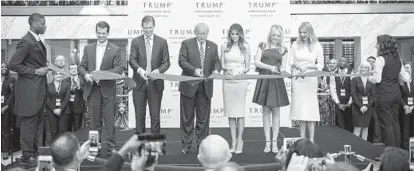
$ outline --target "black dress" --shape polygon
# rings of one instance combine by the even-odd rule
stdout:
[[[288,97],[283,77],[277,79],[259,79],[258,78],[253,97],[253,102],[260,105],[264,106],[277,107],[282,107],[290,104]],[[264,45],[262,42],[259,46],[263,51],[262,53],[261,62],[269,65],[276,66],[281,66],[282,62],[283,55],[287,52],[286,48],[282,54],[276,49],[273,48],[269,49],[263,50]],[[275,73],[272,73],[270,70],[257,68],[256,71],[258,71],[260,75],[275,75]]]

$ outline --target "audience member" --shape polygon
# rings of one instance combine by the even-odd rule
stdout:
[[[58,171],[77,170],[83,160],[87,158],[89,155],[89,141],[84,142],[81,147],[80,145],[79,147],[79,142],[78,140],[73,133],[67,132],[66,132],[56,139],[52,144],[50,148],[53,159],[54,164],[56,171]]]
[[[245,169],[236,163],[234,162],[229,162],[225,163],[219,166],[215,169],[213,170],[216,171],[244,171]]]
[[[209,135],[201,142],[199,150],[199,153],[197,157],[200,162],[207,171],[211,171],[215,169],[220,165],[226,163],[231,159],[232,155],[230,152],[230,148],[228,142],[222,137],[218,135]]]

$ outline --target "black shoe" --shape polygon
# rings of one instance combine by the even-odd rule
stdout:
[[[181,151],[182,154],[186,155],[191,151],[187,148],[183,148]]]
[[[33,157],[29,157],[31,158],[21,158],[20,162],[22,166],[23,166],[27,169],[29,168],[33,168],[37,166],[37,160]]]

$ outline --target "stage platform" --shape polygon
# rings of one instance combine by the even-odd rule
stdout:
[[[351,133],[337,127],[316,127],[315,143],[325,152],[333,153],[343,150],[343,145],[348,144],[352,146],[352,150],[363,156],[373,159],[380,156],[386,146],[376,146],[368,142],[356,137]],[[271,163],[275,163],[275,153],[264,154],[263,150],[265,143],[264,136],[262,128],[246,128],[244,134],[244,143],[243,154],[238,155],[234,154],[231,160],[240,164],[241,165],[250,165]],[[167,135],[167,154],[159,158],[159,164],[162,165],[188,166],[195,167],[201,166],[196,158],[197,152],[195,142],[193,140],[193,145],[190,153],[186,155],[180,154],[181,148],[180,130],[176,127],[171,129],[161,129],[162,133]],[[299,128],[281,128],[278,140],[279,147],[282,146],[284,137],[299,137]],[[134,132],[134,130],[125,130],[117,129],[117,147],[120,148],[130,137]],[[231,140],[228,128],[212,128],[212,134],[217,134],[222,136],[230,142]],[[81,170],[99,170],[100,165],[88,161],[84,161],[81,167]],[[85,141],[88,136],[88,129],[83,129],[76,132],[76,134],[80,141]],[[359,168],[365,168],[368,163],[361,162],[355,158],[353,158],[352,163]],[[343,155],[335,160],[338,161],[344,161]]]

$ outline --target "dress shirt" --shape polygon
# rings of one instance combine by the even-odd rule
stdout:
[[[41,40],[39,35],[38,35],[30,30],[28,31],[35,37],[36,41],[40,41]]]
[[[336,104],[340,104],[339,99],[337,95],[336,84],[335,77],[331,76],[333,77],[330,77],[330,91],[332,98]],[[348,73],[348,68],[346,68],[342,70],[339,67],[338,69],[340,74],[344,74]],[[352,98],[351,96],[348,102],[348,105],[351,105],[352,103]],[[352,80],[352,77],[349,79]]]
[[[103,43],[99,43],[99,41],[97,42],[96,51],[96,66],[95,71],[99,71],[100,69],[101,64],[104,56],[108,41],[106,41]]]
[[[149,37],[150,41],[149,39],[150,45],[151,50],[153,45],[154,39],[154,34],[150,35],[152,36],[145,36],[144,34],[144,38],[145,46],[147,46],[146,42]]]
[[[80,85],[78,84],[80,84],[79,80],[80,82],[79,77],[80,76],[71,76],[71,81],[73,88],[75,83],[76,85],[76,89],[80,89]],[[75,81],[77,82],[72,82]]]
[[[373,75],[369,77],[369,81],[375,84],[378,83],[380,83],[382,79],[382,72],[385,65],[385,60],[382,56],[378,57],[375,63],[375,67],[373,71]],[[406,72],[405,71],[403,66],[404,66],[401,60],[400,60],[402,65],[401,70],[399,74],[399,79],[405,82],[408,82],[409,80],[409,74]]]
[[[61,86],[61,82],[54,81],[55,89],[58,94],[59,94]]]

